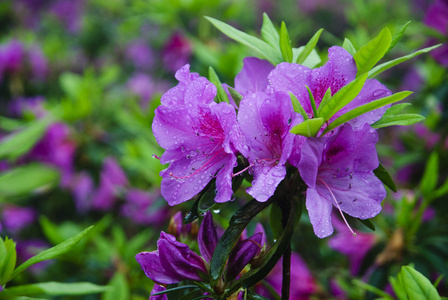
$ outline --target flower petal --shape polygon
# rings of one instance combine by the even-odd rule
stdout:
[[[242,69],[235,78],[235,88],[241,95],[245,96],[245,95],[257,92],[264,92],[269,84],[267,77],[270,72],[275,68],[270,62],[253,57],[246,57],[243,61],[244,64]]]
[[[333,206],[328,200],[324,198],[318,193],[316,189],[308,188],[306,194],[306,208],[307,208],[311,224],[312,224],[314,232],[319,238],[325,238],[333,233],[333,226],[331,220],[331,215]]]
[[[147,277],[160,284],[172,284],[180,282],[182,278],[176,274],[170,274],[160,265],[159,254],[157,250],[152,252],[142,252],[137,254],[136,257],[137,262],[140,264],[142,269],[145,273]]]

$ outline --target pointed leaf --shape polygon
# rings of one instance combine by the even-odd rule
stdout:
[[[202,215],[212,208],[216,203],[214,200],[216,196],[216,181],[213,181],[213,182],[209,189],[200,197],[198,205],[198,213]]]
[[[407,295],[408,295],[409,299],[432,299],[436,300],[441,298],[440,297],[437,291],[428,279],[419,272],[409,266],[403,266],[401,270],[402,278]]]
[[[383,72],[388,69],[408,60],[421,54],[426,53],[441,46],[443,44],[439,44],[434,46],[425,48],[412,53],[381,64],[372,69],[368,72],[369,76],[368,78],[372,78]]]
[[[228,95],[227,94],[223,88],[220,80],[214,69],[210,66],[209,69],[209,81],[215,85],[217,89],[217,93],[218,103],[221,102],[225,102],[229,103]]]
[[[390,104],[400,101],[413,93],[409,91],[403,91],[394,94],[365,104],[355,108],[346,113],[335,120],[331,123],[329,125],[325,130],[323,134],[359,116],[366,113],[377,109]]]
[[[151,296],[155,296],[172,293],[180,290],[191,289],[198,289],[198,286],[192,285],[182,285],[184,286],[180,286],[166,289],[166,290],[152,294]]]
[[[345,38],[343,43],[342,47],[346,50],[353,56],[355,55],[356,51],[356,50],[351,41],[347,38]]]
[[[325,121],[321,118],[312,118],[314,119],[310,119],[306,120],[299,124],[293,127],[290,131],[292,133],[297,135],[301,135],[307,137],[315,137],[321,128]]]
[[[372,69],[375,65],[385,54],[391,43],[391,35],[390,30],[386,27],[373,39],[357,51],[354,56],[355,61],[358,69],[357,76],[359,76],[367,72]]]
[[[256,51],[263,56],[269,60],[273,65],[277,65],[279,63],[283,61],[282,55],[277,50],[267,43],[262,40],[250,35],[243,32],[225,23],[213,18],[209,17],[204,17],[208,20],[218,29],[223,33],[229,37]]]
[[[240,93],[233,88],[229,87],[228,89],[231,96],[237,106],[238,108],[239,106],[239,105],[243,97]]]
[[[398,115],[392,116],[384,118],[385,117],[382,118],[378,121],[371,125],[372,127],[376,129],[395,125],[406,126],[412,125],[425,119],[426,118],[418,114],[400,114]]]
[[[285,62],[291,63],[293,58],[293,54],[292,49],[290,38],[285,24],[283,21],[281,24],[280,36],[280,40],[279,42],[282,55]]]
[[[383,183],[384,184],[392,190],[392,191],[397,192],[397,188],[396,185],[391,176],[388,172],[386,168],[380,163],[378,167],[373,171],[376,177],[382,181]]]
[[[10,280],[18,274],[26,269],[31,266],[39,262],[47,260],[52,259],[67,252],[71,250],[81,241],[94,226],[90,226],[75,236],[63,242],[32,257],[15,269],[13,273],[9,279]]]
[[[308,86],[306,86],[307,92],[308,90],[309,97],[313,112],[313,114],[315,118],[319,117],[317,109],[315,100],[313,95],[312,92]]]
[[[4,286],[8,282],[11,275],[15,267],[16,263],[17,255],[15,247],[15,242],[7,237],[3,240],[0,236],[0,286]]]
[[[342,88],[335,94],[333,96],[321,110],[319,117],[323,117],[324,121],[328,121],[332,116],[349,103],[357,96],[363,87],[365,82],[367,78],[367,74],[363,74]]]
[[[264,40],[265,41],[275,49],[278,49],[280,52],[279,45],[280,38],[279,34],[276,29],[269,17],[266,13],[263,13],[263,22],[261,30],[261,34]]]
[[[65,295],[83,295],[97,293],[101,293],[107,290],[109,287],[96,285],[88,282],[67,283],[51,282],[43,282],[45,283],[40,283],[16,286],[6,289],[2,292],[2,297],[8,298],[16,296],[23,296],[46,295],[56,296]]]
[[[408,21],[393,35],[391,43],[387,51],[386,50],[386,54],[390,52],[395,46],[397,44],[404,34],[404,33],[411,22],[412,21]]]
[[[366,226],[373,231],[377,230],[376,229],[375,226],[371,220],[369,219],[357,219]]]
[[[321,102],[317,110],[317,114],[318,116],[320,115],[322,110],[328,103],[331,99],[331,88],[329,87],[322,98]]]
[[[306,58],[302,65],[307,67],[309,68],[313,68],[320,64],[322,60],[321,59],[319,55],[315,49],[313,49],[309,55]],[[296,61],[300,54],[304,51],[305,47],[306,46],[302,46],[298,48],[293,48],[293,61]]]
[[[424,196],[428,196],[435,188],[437,184],[439,171],[439,160],[437,152],[432,152],[426,164],[426,167],[420,184],[420,188]]]
[[[317,31],[305,46],[304,50],[301,52],[296,61],[297,64],[302,64],[305,60],[310,54],[311,52],[315,47],[323,30],[323,28]]]
[[[403,286],[401,282],[398,278],[398,275],[397,278],[391,277],[389,277],[389,281],[391,284],[395,293],[399,300],[409,300],[406,295],[406,293]]]
[[[290,92],[289,94],[291,98],[292,103],[294,111],[301,114],[305,121],[309,119],[307,114],[303,107],[301,105],[299,101],[295,96],[294,94]]]
[[[384,299],[393,300],[394,298],[390,295],[382,290],[374,286],[357,279],[354,279],[352,282],[356,285],[379,296],[383,297]]]

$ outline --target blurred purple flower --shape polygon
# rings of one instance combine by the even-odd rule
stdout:
[[[35,210],[31,208],[27,207],[21,207],[12,205],[8,205],[3,208],[2,217],[2,221],[6,229],[12,232],[17,232],[30,225],[36,220],[37,215]]]
[[[18,72],[23,62],[24,56],[24,47],[22,43],[15,39],[13,39],[0,47],[0,81],[2,78],[4,73],[10,74]]]
[[[205,78],[196,73],[190,73],[188,64],[175,73],[179,84],[164,94],[161,100],[162,105],[156,109],[152,129],[155,137],[160,146],[166,150],[160,159],[162,164],[170,163],[168,168],[159,173],[162,177],[161,192],[164,197],[171,206],[189,200],[204,188],[212,178],[216,178],[216,202],[225,202],[230,200],[233,193],[231,184],[233,168],[236,164],[236,157],[233,147],[230,142],[230,136],[236,122],[236,113],[234,108],[227,103],[223,102],[218,104],[214,100],[216,93],[216,87]]]
[[[94,190],[94,183],[90,175],[86,172],[80,172],[73,177],[69,186],[68,187],[72,192],[77,210],[81,213],[85,213],[91,209],[91,203],[92,197]]]
[[[153,296],[152,295],[157,293],[162,292],[166,290],[166,288],[157,284],[154,284],[153,290],[151,292],[151,296],[150,294],[149,300],[168,300],[168,298],[167,294],[165,294]]]
[[[108,157],[104,160],[100,176],[100,184],[96,192],[94,193],[92,207],[98,210],[108,210],[112,208],[114,204],[118,190],[128,184],[128,181],[126,175],[116,160],[112,157]]]
[[[306,200],[306,206],[315,234],[321,239],[334,233],[331,218],[333,207],[338,209],[342,217],[344,212],[356,218],[367,219],[376,216],[381,210],[381,201],[387,196],[382,182],[372,173],[379,165],[378,157],[375,148],[378,138],[377,132],[366,124],[358,131],[353,130],[350,124],[345,124],[340,129],[337,134],[328,138],[308,138],[302,147],[301,158],[298,168],[302,178],[307,185]]]
[[[14,99],[11,103],[9,109],[9,114],[14,117],[23,117],[26,112],[30,112],[39,119],[47,115],[47,112],[43,106],[45,99],[40,96],[36,96],[38,97],[18,98]]]
[[[148,103],[151,99],[155,92],[157,88],[157,86],[153,80],[149,75],[142,73],[137,73],[132,75],[132,77],[128,80],[127,84],[127,88],[134,94],[140,97],[143,107],[146,107]]]
[[[168,208],[165,201],[160,197],[160,193],[156,192],[149,193],[149,192],[137,189],[131,188],[126,193],[125,199],[126,201],[121,208],[121,214],[126,217],[130,218],[134,222],[146,225],[159,225],[164,224],[168,217]]]
[[[170,284],[177,283],[183,280],[189,280],[202,281],[200,274],[207,274],[207,269],[203,260],[201,257],[189,249],[188,245],[176,241],[175,237],[162,231],[159,239],[157,242],[158,250],[151,252],[142,252],[136,255],[136,259],[140,264],[147,277],[148,277],[158,284]]]
[[[69,32],[75,33],[79,31],[81,27],[81,20],[83,11],[85,5],[84,0],[73,1],[69,0],[57,0],[51,4],[49,10],[65,27]]]
[[[45,79],[47,75],[49,70],[48,67],[48,63],[46,58],[42,52],[41,48],[37,45],[33,45],[28,51],[28,59],[30,64],[32,75],[35,79],[41,80]]]
[[[132,62],[135,68],[140,69],[148,69],[152,67],[154,63],[154,56],[151,48],[142,40],[137,40],[132,42],[127,46],[125,54],[126,54],[126,59]]]
[[[357,275],[358,272],[361,266],[361,264],[365,256],[371,248],[375,245],[376,241],[376,235],[372,233],[358,232],[355,238],[351,231],[346,227],[344,223],[337,219],[338,218],[333,217],[333,226],[337,229],[337,233],[328,240],[328,243],[331,248],[340,252],[346,255],[350,262],[350,268],[352,275]]]
[[[448,0],[435,0],[429,7],[426,13],[424,21],[425,24],[435,29],[441,33],[445,36],[445,42],[448,34]],[[448,45],[446,42],[440,47],[432,51],[431,50],[431,55],[441,64],[446,67],[448,67]],[[436,43],[433,39],[429,43]]]
[[[179,33],[174,33],[169,39],[164,46],[162,52],[162,58],[165,68],[172,72],[176,72],[180,68],[189,62],[190,57],[192,53],[192,49],[189,40]]]
[[[416,92],[420,90],[423,86],[423,79],[416,68],[411,68],[406,74],[402,82],[400,89],[403,90],[408,90]]]
[[[303,300],[310,299],[311,294],[317,291],[317,285],[304,260],[296,253],[292,253],[291,260],[291,274],[290,300]],[[282,259],[280,259],[272,270],[265,279],[274,289],[279,294],[281,294],[282,286]],[[272,296],[268,289],[263,287],[261,284],[256,287],[256,292],[261,295],[266,297],[270,297]]]
[[[19,261],[23,262],[45,250],[46,250],[50,247],[47,243],[42,240],[38,239],[31,239],[29,240],[17,241],[16,245],[17,255]],[[37,275],[41,274],[43,270],[47,268],[52,262],[51,260],[46,260],[30,266],[28,270],[33,274],[37,276]]]

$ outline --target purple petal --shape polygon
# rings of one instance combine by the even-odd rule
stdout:
[[[218,241],[218,236],[216,226],[213,221],[212,215],[209,211],[205,216],[200,227],[198,234],[198,239],[197,237],[198,242],[199,250],[203,258],[209,263],[210,263]]]
[[[244,65],[242,69],[235,78],[235,88],[240,94],[244,96],[253,93],[260,92],[264,92],[269,84],[267,77],[270,72],[275,68],[270,62],[256,58],[252,57],[246,57],[243,61]]]
[[[257,223],[255,229],[254,234],[262,233],[262,239],[260,243],[261,247],[262,246],[266,245],[266,234],[263,225],[261,223]]]
[[[158,251],[154,251],[152,252],[142,252],[137,254],[136,257],[137,262],[140,264],[142,269],[145,273],[147,277],[151,279],[155,282],[161,284],[171,284],[178,283],[184,279],[177,274],[169,273],[161,266]]]
[[[312,224],[314,232],[319,238],[323,238],[328,236],[333,233],[333,228],[331,220],[331,216],[333,205],[319,194],[316,189],[308,188],[306,194],[306,208],[307,208],[311,224]]]
[[[301,153],[301,158],[299,163],[297,167],[299,171],[302,178],[309,188],[315,188],[316,179],[317,177],[318,169],[322,162],[322,155],[326,139],[324,138],[307,138],[302,146]]]
[[[257,233],[251,237],[237,244],[232,251],[229,256],[228,264],[226,274],[226,280],[231,280],[237,276],[244,268],[247,264],[251,262],[254,257],[258,254],[261,249],[262,233]]]
[[[166,289],[166,288],[157,284],[155,284],[152,291],[151,290],[151,295],[149,298],[149,300],[168,300],[168,298],[167,294],[158,295],[154,296],[152,295],[154,294],[165,291]]]
[[[264,202],[268,200],[274,193],[279,183],[283,180],[286,175],[286,168],[284,165],[268,166],[258,165],[253,168],[254,172],[254,179],[252,182],[252,187],[247,189],[247,193],[254,197],[257,201]]]

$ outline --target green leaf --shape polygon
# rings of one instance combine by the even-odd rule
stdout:
[[[4,241],[0,236],[0,286],[4,286],[8,282],[11,275],[15,267],[17,256],[15,246],[15,244],[13,240],[6,237]]]
[[[304,50],[301,52],[296,61],[297,64],[302,64],[305,60],[311,53],[311,52],[315,47],[323,30],[323,28],[317,31],[305,46]]]
[[[443,44],[439,44],[434,46],[425,48],[412,53],[395,59],[384,63],[377,66],[369,71],[369,77],[367,78],[372,78],[383,72],[388,69],[408,60],[417,56],[421,54],[426,53],[441,46]]]
[[[180,290],[191,289],[198,289],[198,286],[192,285],[182,285],[184,286],[180,286],[166,289],[166,290],[152,294],[151,296],[157,296],[159,295],[172,293]]]
[[[216,181],[213,181],[213,182],[209,189],[200,197],[198,205],[198,213],[202,215],[203,214],[210,210],[216,203],[214,200],[216,196]]]
[[[116,272],[108,284],[108,290],[103,294],[101,299],[104,300],[125,300],[130,299],[130,296],[128,283],[125,276],[122,273]]]
[[[410,300],[411,299],[433,299],[435,300],[440,299],[438,292],[428,279],[419,272],[409,266],[403,266],[400,273],[401,273],[404,288]]]
[[[372,69],[375,65],[385,54],[391,43],[391,35],[390,30],[386,27],[373,39],[365,45],[363,46],[355,53],[354,58],[358,69],[357,76],[359,76],[367,72]]]
[[[32,257],[23,263],[18,267],[14,271],[8,281],[32,265],[47,260],[52,259],[58,256],[66,253],[73,249],[87,234],[94,226],[90,226],[75,236],[63,242]]]
[[[256,215],[269,205],[273,200],[272,196],[267,202],[259,202],[254,199],[239,208],[232,217],[226,230],[219,240],[214,252],[210,265],[210,274],[212,282],[211,281],[212,286],[215,285],[223,273],[229,256],[231,251],[239,239],[241,234],[251,220]]]
[[[229,92],[237,107],[239,107],[239,105],[243,97],[240,93],[233,88],[229,87],[228,88]]]
[[[347,38],[345,38],[343,43],[342,47],[346,50],[353,56],[355,55],[356,51],[356,50],[351,41]]]
[[[392,191],[397,192],[397,188],[391,176],[381,163],[380,163],[378,167],[373,171],[376,177],[382,181],[383,183],[384,184],[392,190]]]
[[[312,118],[314,119],[309,119],[304,121],[293,127],[290,131],[292,133],[297,135],[301,135],[307,137],[315,137],[321,128],[325,121],[321,118]]]
[[[269,216],[270,226],[272,230],[274,236],[274,240],[280,237],[282,232],[283,232],[282,217],[282,212],[280,207],[275,203],[273,203],[270,207],[270,212]]]
[[[322,108],[326,106],[331,99],[331,88],[329,87],[322,98],[321,102],[317,110],[317,115],[319,116],[321,114]]]
[[[411,22],[412,21],[408,21],[393,35],[391,43],[389,47],[386,52],[386,54],[390,52],[401,39],[404,34],[404,33]]]
[[[367,74],[363,74],[345,86],[340,89],[327,103],[327,104],[322,107],[321,112],[318,116],[323,118],[325,122],[329,120],[332,116],[349,103],[357,96],[363,87],[365,82],[367,78]]]
[[[436,190],[435,190],[434,194],[434,198],[437,198],[446,195],[448,192],[448,179]]]
[[[32,122],[28,124],[25,128],[18,132],[14,132],[4,137],[0,142],[0,159],[16,159],[26,153],[41,139],[50,123],[51,123],[51,119],[49,117],[37,120]]]
[[[373,231],[377,230],[376,229],[375,226],[371,220],[369,219],[357,219],[366,226]]]
[[[81,89],[81,87],[83,83],[83,77],[77,74],[72,73],[68,72],[65,72],[59,76],[59,79],[60,85],[65,94],[72,98],[76,99],[78,96]]]
[[[246,46],[254,50],[269,60],[273,64],[275,65],[283,61],[282,54],[278,50],[274,48],[270,45],[262,40],[247,34],[225,23],[210,17],[204,17],[208,20],[218,29],[223,33],[236,41],[241,43]]]
[[[255,293],[249,290],[246,290],[247,295],[248,299],[259,300],[269,300],[269,298],[267,298],[258,294]]]
[[[309,55],[306,58],[302,65],[307,67],[309,68],[313,68],[320,64],[322,60],[321,59],[319,55],[315,49],[313,49]],[[298,48],[293,48],[293,61],[296,61],[297,59],[304,50],[306,46],[302,46]]]
[[[1,296],[6,299],[11,298],[15,298],[15,296],[23,296],[46,295],[56,296],[65,295],[83,295],[97,293],[101,293],[107,290],[108,287],[96,285],[88,282],[69,283],[51,282],[46,282],[44,283],[40,283],[17,286],[6,289],[3,291]]]
[[[400,101],[413,93],[409,91],[403,91],[394,94],[365,104],[357,107],[351,110],[339,117],[331,123],[329,125],[325,130],[323,134],[359,116],[387,105]]]
[[[223,88],[220,80],[214,69],[210,66],[209,69],[209,81],[215,85],[217,89],[217,93],[218,103],[221,102],[225,102],[229,103],[229,100],[227,94]]]
[[[383,118],[371,125],[372,127],[377,129],[385,127],[398,125],[403,126],[408,126],[424,120],[426,118],[418,114],[398,114],[400,115],[392,116],[387,118]]]
[[[299,101],[296,97],[292,92],[289,93],[292,103],[292,104],[294,111],[301,114],[304,120],[308,120],[309,119],[308,116],[306,112],[302,106]]]
[[[276,29],[269,17],[266,13],[263,13],[263,22],[261,30],[261,34],[264,40],[265,41],[275,49],[277,48],[280,52],[279,45],[280,38],[279,34]]]
[[[284,22],[282,22],[281,25],[280,35],[280,39],[279,43],[282,55],[285,62],[291,63],[293,58],[293,53],[290,39],[286,26]]]
[[[313,95],[312,92],[308,86],[306,86],[307,92],[308,90],[309,97],[313,112],[314,117],[317,118],[319,117],[317,109],[315,100]]]
[[[42,215],[39,219],[42,229],[46,238],[53,244],[58,244],[64,241],[64,239],[60,233],[56,224],[52,223],[47,217]]]
[[[59,172],[54,168],[41,164],[34,163],[22,166],[7,170],[1,173],[0,174],[0,203],[3,198],[24,195],[28,194],[37,189],[47,186],[55,185],[58,181],[59,177]]]
[[[25,120],[20,120],[11,118],[7,118],[2,116],[0,116],[0,129],[4,130],[5,131],[13,131],[18,130],[26,124],[24,121]]]
[[[439,160],[437,152],[432,152],[426,164],[426,167],[420,184],[420,188],[424,196],[428,196],[435,188],[437,184],[438,178]]]
[[[374,286],[357,279],[353,279],[352,282],[356,285],[379,296],[384,297],[384,299],[393,300],[394,298],[390,295],[382,290]]]

